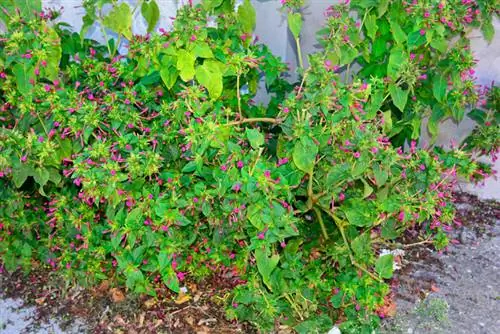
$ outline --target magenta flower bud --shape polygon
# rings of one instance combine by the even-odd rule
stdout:
[[[242,167],[243,169],[244,165],[243,161],[239,160],[237,163],[237,168],[241,169]]]
[[[261,240],[265,239],[265,233],[264,232],[260,232],[258,235],[258,238]]]

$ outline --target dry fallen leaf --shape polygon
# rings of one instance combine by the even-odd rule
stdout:
[[[125,296],[121,290],[117,288],[112,288],[110,291],[111,298],[114,303],[119,303],[124,301],[125,300]]]
[[[178,295],[175,301],[176,304],[182,304],[190,300],[191,298],[192,297],[187,294],[186,294],[181,291]]]
[[[156,305],[156,300],[153,298],[151,298],[144,302],[144,304],[148,309]]]
[[[35,302],[39,305],[41,305],[45,303],[46,297],[41,297],[36,299],[35,298]]]

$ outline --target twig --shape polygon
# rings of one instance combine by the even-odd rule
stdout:
[[[281,123],[281,120],[280,119],[272,118],[245,118],[247,119],[242,119],[244,120],[230,122],[225,124],[226,125],[230,126],[235,125],[239,125],[247,123],[253,123],[260,122],[277,124]]]

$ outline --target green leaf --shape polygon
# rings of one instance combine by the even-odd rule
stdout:
[[[266,248],[259,247],[255,251],[255,257],[258,270],[266,286],[272,291],[272,288],[270,278],[273,271],[277,266],[280,258],[279,254],[274,254],[270,257],[266,254],[268,253]]]
[[[206,60],[204,63],[196,68],[196,78],[199,83],[206,87],[212,99],[216,99],[221,96],[223,89],[223,76],[220,70],[220,64],[218,61],[210,60]]]
[[[389,2],[389,0],[380,0],[377,8],[378,18],[382,17],[386,12],[388,8]]]
[[[400,76],[399,70],[403,64],[406,64],[408,60],[406,53],[403,49],[399,47],[394,47],[391,51],[389,58],[387,72],[388,76],[395,80],[396,79]]]
[[[433,81],[433,94],[436,99],[440,102],[443,102],[443,100],[446,94],[447,88],[447,82],[445,78],[441,75],[438,74],[434,76]]]
[[[197,42],[194,46],[193,50],[192,50],[195,56],[201,58],[214,58],[214,55],[209,45],[205,42]]]
[[[238,20],[242,28],[243,32],[247,33],[251,33],[254,29],[256,21],[256,13],[254,8],[250,1],[251,0],[244,0],[244,1],[238,8]]]
[[[392,112],[389,110],[382,112],[382,116],[384,117],[384,131],[387,133],[391,132],[392,128]]]
[[[163,67],[160,71],[160,75],[163,82],[168,89],[172,88],[176,82],[179,75],[179,71],[176,68],[172,67]]]
[[[367,16],[364,24],[367,32],[367,35],[373,40],[375,40],[376,34],[378,29],[377,22],[377,17],[373,14],[371,14]]]
[[[380,187],[382,187],[387,181],[389,176],[387,171],[380,166],[381,165],[377,163],[373,165],[373,170],[377,186]]]
[[[144,18],[148,24],[147,31],[149,33],[152,31],[158,22],[160,17],[160,11],[158,5],[155,0],[147,0],[142,3],[141,9],[141,13]]]
[[[179,70],[181,79],[184,81],[188,81],[193,79],[196,72],[194,66],[196,58],[193,54],[185,50],[179,50],[177,54],[178,58],[177,59],[177,69]]]
[[[96,19],[95,10],[94,8],[87,10],[85,16],[83,16],[82,21],[82,26],[80,32],[80,37],[82,43],[87,33],[90,28],[94,23]]]
[[[257,129],[253,129],[247,128],[246,131],[246,135],[252,147],[252,148],[257,149],[263,145],[265,141],[264,139],[264,135],[260,133]]]
[[[103,22],[104,26],[125,37],[130,40],[132,39],[132,14],[129,5],[126,3],[121,3],[118,5],[114,6],[108,14],[108,15],[103,18]]]
[[[49,171],[47,169],[43,168],[36,168],[34,174],[34,178],[35,182],[39,184],[40,187],[42,187],[47,184],[48,180],[49,182],[50,175]]]
[[[426,37],[425,35],[421,35],[419,30],[413,32],[408,35],[408,46],[410,50],[417,48],[422,45],[426,42]]]
[[[308,137],[302,137],[300,141],[296,142],[292,155],[294,164],[302,171],[308,173],[312,173],[318,152],[318,148],[314,141]]]
[[[495,29],[494,27],[491,19],[489,19],[484,21],[481,27],[481,30],[485,39],[488,43],[491,43],[493,39],[495,33]]]
[[[387,255],[380,256],[377,260],[375,264],[375,269],[376,271],[382,278],[387,279],[391,278],[393,274],[393,265],[394,261],[393,256],[392,254],[385,254]]]
[[[44,77],[52,81],[56,80],[58,78],[60,70],[59,66],[62,54],[61,42],[59,36],[55,30],[51,28],[47,28],[47,41],[48,45],[46,47],[46,60],[47,64],[44,70]]]
[[[392,33],[392,35],[397,44],[402,45],[407,42],[407,36],[406,34],[398,23],[392,20],[390,20],[390,25]]]
[[[301,14],[297,12],[298,13],[289,13],[288,16],[288,24],[289,28],[292,33],[292,34],[297,40],[299,38],[303,23]]]
[[[370,234],[368,233],[364,233],[353,239],[351,243],[351,247],[355,255],[356,259],[360,262],[367,262],[370,258],[372,253],[371,244]]]
[[[18,167],[14,168],[12,172],[13,174],[12,176],[12,180],[16,188],[20,188],[24,183],[28,177],[29,176],[31,175],[33,171],[31,167],[24,165],[19,165]]]
[[[16,79],[16,84],[19,91],[21,93],[24,95],[28,94],[32,90],[32,86],[29,79],[34,79],[34,77],[31,73],[33,72],[33,68],[25,64],[16,63],[12,68],[12,71]]]
[[[363,198],[366,198],[370,196],[373,192],[373,188],[369,185],[367,181],[362,178],[361,181],[363,182],[364,186]]]
[[[341,208],[350,224],[355,226],[364,227],[371,226],[375,220],[373,203],[359,199],[353,199],[345,202],[341,207]]]
[[[390,96],[391,96],[393,103],[399,110],[403,112],[408,100],[409,90],[404,90],[401,88],[393,84],[392,83],[389,87]]]
[[[433,108],[432,113],[428,121],[427,128],[428,131],[431,136],[431,143],[433,143],[436,141],[439,130],[439,125],[440,121],[444,115],[444,111],[440,108],[438,104],[435,104]]]
[[[444,38],[435,38],[430,42],[431,47],[437,50],[441,53],[445,53],[447,51],[448,47],[448,41]]]
[[[470,118],[479,124],[484,124],[487,118],[487,114],[484,110],[478,109],[477,108],[472,110],[466,115]]]

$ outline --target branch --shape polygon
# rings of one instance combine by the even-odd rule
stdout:
[[[230,126],[235,125],[239,125],[247,123],[255,123],[259,122],[268,123],[279,124],[281,123],[281,119],[271,118],[247,118],[239,121],[235,121],[227,123],[224,125]]]

